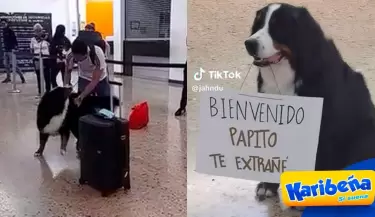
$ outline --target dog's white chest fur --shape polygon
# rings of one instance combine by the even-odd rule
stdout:
[[[260,90],[264,93],[274,94],[289,95],[295,95],[295,73],[289,63],[288,59],[282,59],[279,63],[264,67],[259,67],[260,71],[262,79],[263,79],[263,83]]]
[[[66,116],[68,110],[69,104],[69,98],[65,101],[64,106],[64,108],[62,112],[62,113],[51,118],[50,122],[43,128],[42,132],[48,134],[54,135],[54,134],[58,133],[58,131],[61,127]]]
[[[263,93],[285,95],[296,95],[295,89],[303,83],[300,82],[295,82],[295,72],[287,59],[282,59],[279,63],[275,64],[271,64],[270,66],[264,67],[259,68],[260,72],[263,82],[259,90]],[[257,195],[264,196],[272,196],[273,192],[262,187],[257,190]],[[282,210],[289,208],[280,202],[280,206]],[[279,187],[279,196],[281,202],[281,190]]]

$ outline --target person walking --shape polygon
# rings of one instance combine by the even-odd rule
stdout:
[[[30,48],[32,53],[35,54],[50,55],[49,48],[50,50],[50,45],[49,41],[48,36],[43,29],[43,27],[38,23],[36,24],[35,24],[33,28],[34,32],[34,37],[31,39],[30,44]],[[43,69],[43,73],[45,84],[46,91],[49,92],[51,89],[51,74],[50,59],[46,58],[43,58],[43,63],[44,68]],[[38,94],[37,98],[41,97],[41,84],[39,56],[34,56],[33,60],[35,72],[37,77],[38,89]]]
[[[51,61],[51,71],[52,69],[51,78],[51,83],[53,88],[57,86],[57,82],[56,80],[57,76],[61,71],[61,75],[62,81],[64,81],[65,75],[65,68],[66,54],[71,48],[71,43],[69,39],[65,36],[65,26],[63,25],[58,25],[56,28],[54,36],[52,38],[50,45],[50,55],[57,58],[51,58],[50,63]]]
[[[183,86],[182,94],[180,102],[180,106],[179,109],[175,112],[175,116],[180,116],[185,115],[186,111],[187,101],[187,61],[185,64],[184,72],[183,70],[184,75]]]
[[[13,59],[13,54],[17,49],[18,43],[17,38],[14,32],[9,26],[8,21],[5,19],[1,19],[0,21],[3,28],[3,32],[4,52],[4,64],[6,72],[6,76],[5,80],[2,81],[2,83],[7,83],[11,82],[11,67]],[[16,65],[16,71],[20,78],[23,84],[24,82],[25,84],[25,79],[22,72],[20,68]]]

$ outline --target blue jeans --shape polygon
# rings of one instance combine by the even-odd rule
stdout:
[[[91,94],[99,96],[110,96],[110,85],[108,82],[108,78],[104,78],[104,79],[100,81],[94,89]],[[91,81],[83,78],[79,77],[78,82],[78,90],[80,93],[83,92],[86,87]]]
[[[4,52],[4,56],[3,63],[6,71],[7,77],[7,78],[11,78],[10,77],[12,70],[12,60],[13,54],[12,56],[12,51],[6,51]],[[23,78],[23,76],[22,72],[18,66],[16,64],[16,70],[17,74],[21,77],[19,78]]]

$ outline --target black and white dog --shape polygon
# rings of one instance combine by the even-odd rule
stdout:
[[[78,139],[79,132],[78,129],[79,118],[85,115],[94,113],[101,108],[110,109],[110,97],[88,96],[83,100],[80,106],[78,106],[74,103],[74,99],[79,96],[77,93],[73,93],[71,87],[58,87],[43,95],[37,109],[37,127],[39,131],[40,142],[38,150],[35,152],[34,156],[40,156],[42,155],[49,136],[54,135],[60,135],[61,141],[60,153],[64,155],[66,151],[66,147],[70,136],[70,132]],[[113,97],[114,109],[119,105],[119,98]]]
[[[340,170],[354,163],[371,158],[375,158],[375,111],[368,88],[362,75],[354,70],[344,61],[334,43],[332,39],[327,39],[320,26],[310,14],[306,8],[293,6],[288,4],[273,3],[257,11],[253,24],[250,37],[245,42],[246,51],[254,58],[254,65],[259,67],[258,82],[258,91],[262,93],[303,96],[308,97],[323,97],[324,101],[318,148],[316,159],[316,170]],[[271,183],[259,183],[257,189],[257,195],[263,198],[272,196],[277,194],[279,184]]]

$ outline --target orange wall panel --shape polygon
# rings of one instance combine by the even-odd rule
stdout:
[[[94,22],[95,24],[96,30],[101,33],[103,37],[109,36],[113,36],[113,1],[111,0],[87,0],[86,5],[86,23],[89,23]]]

